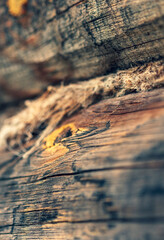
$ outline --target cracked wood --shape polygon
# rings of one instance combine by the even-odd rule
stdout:
[[[12,0],[9,6],[6,0],[1,0],[0,10],[1,14],[0,35],[0,87],[6,91],[6,95],[1,90],[0,99],[1,102],[7,102],[14,99],[33,96],[37,94],[49,83],[54,84],[63,81],[67,82],[90,78],[102,75],[118,69],[123,69],[153,61],[158,60],[164,56],[164,27],[163,23],[164,9],[163,0],[154,1],[150,0],[86,0],[79,1],[75,0],[64,0],[20,1],[15,9],[16,1]]]
[[[163,88],[149,92],[133,94],[117,98],[104,100],[81,111],[77,114],[67,119],[48,137],[38,146],[34,148],[30,156],[23,158],[23,153],[35,142],[28,143],[27,149],[17,149],[20,153],[18,157],[11,152],[0,151],[0,239],[54,239],[73,240],[77,239],[88,240],[94,239],[106,240],[110,239],[115,240],[124,238],[133,240],[138,239],[147,240],[147,236],[153,240],[163,240],[164,230],[163,231],[164,211],[163,203],[164,199],[164,147],[164,97]],[[58,156],[58,144],[68,149]]]

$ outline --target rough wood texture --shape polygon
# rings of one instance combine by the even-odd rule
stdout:
[[[164,5],[162,0],[26,0],[0,0],[0,101],[7,110],[0,115],[0,122],[3,126],[0,130],[0,239],[5,240],[41,239],[70,240],[164,240],[164,147],[164,92],[162,88],[164,84],[164,66],[162,60],[164,53]],[[12,100],[36,96],[46,85],[62,82],[75,82],[68,86],[49,87],[42,96],[35,100],[26,102],[26,108],[4,122],[7,116],[12,114],[10,109],[22,109],[21,105],[7,107],[6,103]],[[154,89],[153,91],[137,93]],[[75,81],[86,80],[82,82]]]
[[[26,108],[11,118],[7,119],[6,120],[0,129],[0,149],[9,148],[7,149],[15,148],[32,139],[39,135],[40,137],[35,143],[34,145],[40,144],[40,142],[46,134],[50,132],[54,126],[60,124],[63,119],[73,114],[82,108],[86,108],[90,105],[104,98],[111,97],[120,96],[134,92],[147,91],[164,86],[164,68],[163,61],[159,61],[154,63],[149,63],[142,66],[129,69],[125,71],[119,71],[115,74],[111,74],[102,77],[91,79],[87,81],[80,82],[66,86],[58,87],[48,87],[48,89],[42,96],[35,100],[31,101],[26,101]]]
[[[164,56],[164,27],[163,23],[164,9],[164,5],[163,0],[68,0],[27,0],[18,1],[16,0],[1,0],[0,5],[0,78],[0,88],[5,90],[9,95],[15,98],[21,98],[38,94],[41,88],[47,84],[46,82],[56,83],[62,80],[67,81],[81,79],[85,79],[108,73],[119,68],[123,69],[148,62],[160,59]],[[7,97],[1,90],[1,101],[8,101],[12,98]]]
[[[66,120],[40,143],[33,151],[29,157],[23,157],[23,152],[33,145],[33,141],[26,143],[25,149],[19,149],[19,157],[10,152],[0,151],[0,233],[0,240],[13,239],[33,239],[94,240],[163,240],[164,234],[164,204],[164,147],[164,92],[162,88],[151,92],[133,94],[117,98],[104,100],[84,110]]]

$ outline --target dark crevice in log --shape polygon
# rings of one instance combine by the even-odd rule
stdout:
[[[54,221],[48,221],[47,224],[51,224],[53,225],[65,223],[77,224],[90,223],[95,223],[108,222],[117,224],[118,223],[131,223],[129,224],[139,223],[143,224],[154,223],[154,224],[163,223],[164,221],[164,217],[159,217],[161,218],[138,218],[134,219],[130,218],[123,218],[117,219],[113,218],[107,219],[92,219],[76,221],[58,221],[52,222]],[[38,225],[38,226],[40,225],[32,223],[30,224],[22,224],[6,225],[0,226],[0,229],[11,227],[12,227],[12,231],[13,233],[14,227],[22,227]],[[1,232],[0,234],[1,236]],[[10,233],[11,235],[11,232]]]
[[[149,160],[149,162],[141,163],[136,163],[138,164],[133,163],[130,165],[121,166],[105,168],[92,169],[75,172],[64,173],[51,175],[44,177],[38,179],[34,181],[29,181],[30,177],[33,177],[34,175],[21,176],[8,178],[0,178],[0,181],[8,181],[18,179],[24,179],[24,178],[28,180],[27,182],[19,183],[19,185],[30,184],[35,183],[46,180],[52,178],[60,177],[75,176],[87,173],[101,172],[106,171],[124,170],[133,169],[133,170],[142,169],[160,169],[164,168],[164,163],[155,159],[157,160],[153,161]],[[17,183],[12,183],[12,185],[17,185]],[[8,186],[10,185],[6,185],[4,186]]]
[[[81,171],[74,173],[70,173],[58,174],[45,177],[42,178],[35,181],[29,182],[32,183],[33,183],[49,179],[50,178],[65,176],[74,176],[79,175],[84,173],[99,172],[106,171],[123,170],[132,169],[136,170],[139,169],[143,169],[147,168],[145,169],[154,168],[152,169],[158,168],[156,169],[160,168],[164,168],[164,164],[160,162],[159,161],[159,166],[158,163],[155,161],[153,165],[152,167],[151,164],[139,164],[132,166],[122,166],[110,168],[100,169],[94,169],[82,171],[80,172]],[[156,164],[157,163],[157,165],[156,166]]]
[[[71,9],[74,7],[75,7],[80,4],[82,3],[86,3],[88,0],[82,0],[78,1],[75,3],[71,5],[64,10],[62,11],[58,11],[56,8],[57,11],[56,12],[57,14],[51,21],[55,19],[59,16],[66,13]]]

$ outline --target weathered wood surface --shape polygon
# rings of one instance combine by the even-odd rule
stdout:
[[[109,98],[121,96],[134,92],[148,91],[159,88],[164,87],[164,66],[163,61],[152,62],[139,67],[131,68],[127,70],[119,71],[117,73],[99,77],[84,81],[63,86],[59,86],[55,87],[49,86],[45,92],[41,96],[34,100],[26,101],[24,109],[17,113],[17,108],[15,108],[15,115],[9,119],[6,115],[11,114],[11,107],[1,113],[0,128],[0,149],[8,149],[17,148],[24,143],[36,139],[39,135],[39,139],[33,144],[35,145],[40,144],[40,140],[62,122],[66,118],[76,113],[81,109],[86,108],[92,104],[105,98]]]
[[[0,152],[0,239],[54,239],[73,240],[77,239],[112,240],[163,240],[164,236],[164,148],[164,92],[162,88],[151,92],[133,94],[117,98],[104,100],[84,110],[64,121],[61,126],[44,139],[39,146],[35,148],[29,157],[22,157],[26,149],[20,148],[18,157],[9,151]],[[29,148],[35,142],[31,141],[24,146]]]
[[[0,101],[8,101],[14,98],[22,98],[35,95],[49,82],[54,83],[61,81],[70,81],[80,79],[85,79],[110,72],[119,68],[124,69],[133,66],[160,59],[164,56],[164,26],[163,22],[164,10],[164,5],[163,0],[82,0],[43,0],[39,1],[35,0],[1,0],[0,7],[0,88],[7,92],[8,96],[0,90]],[[16,10],[14,4],[18,6]]]

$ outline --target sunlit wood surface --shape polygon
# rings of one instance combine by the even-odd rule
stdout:
[[[29,149],[17,149],[21,155],[16,155],[10,151],[0,152],[0,239],[4,240],[13,239],[54,239],[73,240],[77,239],[112,240],[163,240],[164,234],[164,153],[164,93],[163,88],[149,92],[133,94],[117,98],[104,100],[97,103],[67,119],[40,143],[28,157],[21,157]],[[35,142],[28,142],[28,148]]]

